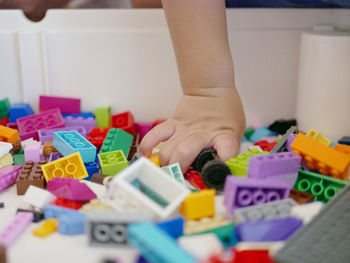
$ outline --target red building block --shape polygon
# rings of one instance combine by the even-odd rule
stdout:
[[[196,190],[200,190],[207,189],[207,188],[204,183],[201,176],[196,170],[191,167],[190,167],[184,175],[184,177]]]
[[[6,118],[1,118],[0,121],[0,125],[6,126],[9,121],[9,117],[4,117]]]
[[[257,142],[253,145],[261,146],[260,147],[263,151],[267,151],[270,152],[277,143],[278,142],[269,142],[266,140],[261,140]]]
[[[135,133],[134,117],[130,111],[126,111],[128,112],[125,112],[117,114],[111,116],[111,127],[123,129],[125,131],[129,133]]]
[[[50,204],[54,205],[59,206],[76,210],[80,209],[83,205],[83,203],[81,202],[76,201],[72,201],[61,198],[58,198]]]
[[[84,137],[97,148],[97,151],[99,151],[103,144],[103,142],[110,128],[104,128],[94,127],[90,132],[89,136]]]

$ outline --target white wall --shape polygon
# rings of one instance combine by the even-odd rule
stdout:
[[[132,110],[137,120],[149,121],[158,118],[170,116],[181,96],[181,92],[175,60],[165,19],[162,10],[50,10],[42,22],[34,23],[27,20],[20,11],[0,10],[0,98],[8,96],[12,102],[29,101],[37,110],[38,94],[46,94],[81,97],[83,110],[92,110],[95,106],[112,105],[112,111],[116,112],[128,109]],[[281,117],[287,118],[295,116],[297,73],[298,69],[299,41],[301,32],[312,29],[316,25],[331,25],[341,28],[350,28],[350,10],[258,9],[228,9],[227,14],[230,43],[236,70],[236,82],[245,106],[248,123],[268,122]]]

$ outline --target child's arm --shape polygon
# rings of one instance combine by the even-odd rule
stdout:
[[[163,4],[174,47],[182,87],[184,94],[173,116],[165,122],[157,126],[145,136],[141,144],[141,152],[147,156],[151,154],[152,148],[161,141],[166,141],[160,151],[160,161],[162,166],[179,161],[184,172],[187,169],[202,149],[212,147],[216,149],[220,158],[225,161],[237,154],[239,146],[245,127],[245,118],[240,98],[235,88],[233,63],[228,42],[226,23],[225,0],[163,0]]]

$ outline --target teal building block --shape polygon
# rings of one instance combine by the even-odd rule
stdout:
[[[336,179],[331,178],[331,177],[303,170],[299,170],[298,177],[294,186],[294,189],[314,195],[314,201],[320,201],[326,203],[334,197],[342,188],[348,184],[348,182]]]
[[[103,128],[110,127],[110,122],[111,112],[110,107],[98,107],[100,108],[95,108],[94,113],[96,121],[96,126],[100,128]]]
[[[54,132],[53,145],[62,155],[66,156],[72,154],[76,152],[80,152],[80,154],[84,163],[95,162],[97,148],[86,139],[82,135],[76,131],[62,131],[60,132]]]
[[[155,225],[148,222],[131,224],[128,227],[128,242],[139,250],[143,257],[145,257],[149,262],[158,263],[192,263],[196,262],[195,258],[187,252],[180,247],[175,240],[171,236],[161,229]]]
[[[275,132],[271,131],[265,126],[264,126],[255,130],[253,134],[252,133],[249,139],[249,140],[255,143],[256,142],[260,140],[265,137],[274,136],[279,135]]]
[[[244,136],[247,140],[249,140],[251,136],[254,132],[255,131],[254,128],[250,127],[246,128]]]
[[[100,153],[111,152],[111,151],[122,150],[124,154],[124,156],[128,156],[133,139],[133,136],[130,134],[121,129],[111,128],[108,132],[108,133],[105,139],[101,148]]]
[[[0,119],[4,118],[9,116],[8,111],[10,107],[10,103],[8,99],[9,98],[5,98],[5,99],[0,100]]]
[[[116,151],[103,153],[99,153],[98,156],[99,162],[101,169],[102,173],[106,175],[113,176],[128,166],[128,162],[122,150],[118,150]]]
[[[25,161],[24,156],[24,150],[22,149],[20,150],[13,155],[14,166],[15,165],[24,165]]]

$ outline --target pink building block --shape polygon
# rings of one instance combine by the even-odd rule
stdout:
[[[10,124],[10,122],[5,125],[8,127],[14,129],[18,129],[17,124],[16,122],[11,122]]]
[[[22,141],[31,137],[38,141],[38,129],[48,129],[65,127],[65,126],[60,110],[57,108],[50,110],[41,113],[19,118],[16,120],[21,138]]]
[[[153,123],[135,123],[136,132],[139,133],[139,143],[145,135],[152,129],[153,125]]]
[[[23,212],[18,212],[13,221],[4,229],[0,235],[0,244],[6,247],[6,248],[10,246],[10,245],[14,243],[30,224],[33,220],[33,213]]]
[[[1,190],[15,183],[18,175],[21,170],[22,166],[16,165],[11,165],[1,168],[0,169],[0,190]]]
[[[41,95],[39,98],[39,111],[43,111],[55,108],[59,108],[62,113],[73,114],[80,114],[80,106],[81,102],[80,99],[76,98],[54,97],[56,96],[45,96]]]
[[[34,141],[29,141],[24,149],[24,152],[25,162],[29,161],[38,162],[44,158],[40,157],[42,156],[42,147],[41,142]]]
[[[52,180],[48,181],[47,186],[47,190],[49,191],[57,197],[59,198],[63,198],[68,200],[75,201],[85,202],[97,198],[96,194],[85,184],[84,183],[80,183],[78,179],[54,177]]]
[[[64,118],[64,122],[67,128],[68,127],[73,127],[80,126],[84,127],[88,135],[92,129],[96,126],[96,121],[95,119],[91,117],[87,118],[79,117],[67,116],[65,117]]]

